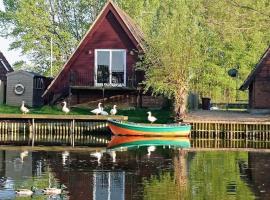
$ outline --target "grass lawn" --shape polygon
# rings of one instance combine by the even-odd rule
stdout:
[[[124,115],[129,117],[129,121],[136,122],[142,122],[140,123],[148,122],[147,119],[148,114],[146,112],[151,111],[154,116],[158,119],[156,123],[169,123],[173,122],[173,112],[169,109],[153,110],[141,108],[137,108],[139,109],[131,110],[118,110],[118,115]],[[44,107],[35,108],[31,108],[30,111],[31,114],[48,114],[59,115],[63,114],[60,107],[54,106],[42,106]],[[0,108],[0,113],[3,114],[20,114],[20,108],[18,107],[9,106],[5,105],[1,105]],[[70,111],[69,115],[93,115],[90,111],[90,109],[84,108],[71,108],[71,113]],[[105,109],[108,113],[109,112],[111,108]]]

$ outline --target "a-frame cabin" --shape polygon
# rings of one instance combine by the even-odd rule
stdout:
[[[249,108],[250,112],[255,113],[270,113],[270,60],[270,47],[268,47],[264,54],[262,56],[259,61],[249,75],[240,88],[243,91],[247,89],[249,90]]]
[[[118,100],[125,104],[130,104],[137,105],[139,100],[138,96],[139,92],[138,85],[144,78],[143,72],[135,70],[135,65],[138,59],[138,55],[144,52],[143,41],[143,33],[134,22],[127,14],[111,1],[108,1],[97,18],[92,25],[79,44],[77,48],[66,63],[61,71],[43,94],[43,96],[49,102],[54,103],[62,98],[70,97],[70,105],[79,104],[87,102],[91,102],[95,103],[102,100],[104,96],[106,100]]]

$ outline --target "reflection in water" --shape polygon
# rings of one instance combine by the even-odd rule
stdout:
[[[146,137],[136,136],[132,137],[118,136],[113,136],[111,140],[108,134],[99,134],[95,131],[88,130],[87,126],[82,123],[75,134],[76,145],[93,147],[79,151],[69,148],[62,151],[51,151],[50,147],[42,151],[24,150],[17,149],[13,150],[0,150],[0,199],[16,199],[15,189],[36,187],[37,189],[32,199],[66,199],[83,200],[87,199],[100,200],[109,199],[107,200],[174,199],[200,200],[205,199],[270,199],[269,173],[270,159],[269,153],[251,153],[238,150],[243,148],[270,149],[270,143],[256,140],[195,139],[175,137]],[[51,125],[50,131],[41,128],[36,137],[36,144],[54,145],[59,144],[70,144],[68,123],[61,125],[59,129]],[[15,144],[27,144],[29,134],[25,131],[25,136],[20,132],[19,136],[10,132],[0,132],[1,144],[7,144],[15,142]],[[61,195],[50,196],[42,194],[42,188],[60,188],[61,185],[66,187]],[[214,151],[196,152],[196,148],[238,148],[237,152]],[[186,149],[192,147],[192,152]]]
[[[33,195],[33,199],[70,199],[83,200],[88,199],[99,200],[110,199],[108,200],[155,199],[223,199],[253,199],[257,198],[268,199],[270,194],[268,181],[270,157],[268,153],[228,152],[189,152],[184,149],[172,146],[156,146],[150,157],[148,157],[147,146],[129,149],[126,151],[107,149],[101,150],[102,156],[98,164],[97,158],[91,155],[98,152],[86,148],[85,151],[48,151],[29,151],[23,162],[19,161],[23,151],[17,150],[6,150],[0,151],[0,199],[16,199],[15,190],[21,188],[25,188],[29,189],[33,186],[37,188],[37,192]],[[41,190],[48,187],[53,188],[60,188],[61,185],[66,186],[61,195],[47,196],[41,193]]]

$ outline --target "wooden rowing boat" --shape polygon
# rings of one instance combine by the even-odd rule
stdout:
[[[190,142],[189,138],[185,137],[158,137],[153,137],[135,136],[113,136],[107,147],[109,149],[114,149],[114,150],[126,148],[129,149],[141,147],[146,146],[167,146],[181,148],[189,148],[190,146]]]
[[[118,135],[131,135],[152,136],[189,136],[191,129],[191,125],[187,124],[173,123],[175,124],[148,124],[136,123],[124,121],[120,121],[112,119],[108,119],[108,125],[113,134]]]

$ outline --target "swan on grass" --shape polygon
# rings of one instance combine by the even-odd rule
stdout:
[[[150,121],[152,123],[156,121],[158,119],[156,117],[152,116],[152,115],[150,111],[146,113],[148,113],[148,121]]]
[[[22,101],[22,106],[21,104],[20,111],[24,114],[25,114],[29,112],[29,110],[26,106],[25,108],[25,103],[26,102]]]
[[[99,114],[104,115],[108,115],[108,112],[104,111],[104,109],[105,108],[101,107],[101,113]]]
[[[67,114],[71,111],[70,110],[67,106],[67,104],[65,100],[63,103],[64,104],[62,108],[62,111],[66,114]]]
[[[98,108],[97,108],[93,110],[91,110],[91,113],[96,114],[96,115],[101,114],[102,109],[101,104],[103,103],[98,103]]]
[[[118,106],[116,105],[115,104],[111,110],[110,111],[111,116],[112,115],[116,115],[117,111],[116,107]]]

